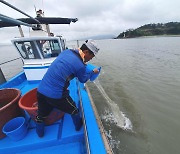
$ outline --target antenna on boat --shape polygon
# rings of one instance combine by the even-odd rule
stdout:
[[[42,4],[43,12],[43,15],[45,10],[44,9],[44,4],[43,0],[42,0]]]
[[[34,4],[35,14],[37,12],[36,7]]]
[[[8,6],[21,13],[35,21],[39,24],[41,24],[38,20],[30,16],[24,12],[10,4],[3,0],[0,0],[0,2]]]

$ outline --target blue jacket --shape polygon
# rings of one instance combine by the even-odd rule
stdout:
[[[67,89],[69,85],[69,81],[75,77],[77,77],[78,78],[80,82],[85,83],[90,78],[93,73],[93,72],[86,73],[86,65],[82,60],[82,59],[79,54],[78,50],[74,50],[68,49],[66,50],[65,50],[61,53],[59,55],[50,66],[48,70],[44,76],[38,88],[38,92],[48,97],[57,99],[61,98],[65,95],[69,93]]]

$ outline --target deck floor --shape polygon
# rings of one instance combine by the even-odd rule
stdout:
[[[51,153],[55,154],[58,153],[72,154],[70,153],[76,154],[87,153],[86,150],[90,150],[91,153],[99,153],[103,154],[107,153],[103,142],[100,130],[95,117],[93,109],[91,105],[91,100],[90,100],[84,84],[80,83],[77,79],[73,79],[70,83],[70,87],[69,88],[71,97],[72,97],[78,108],[80,105],[80,98],[81,100],[81,106],[84,123],[84,128],[82,127],[80,131],[76,132],[70,115],[66,114],[64,116],[61,120],[55,123],[50,126],[45,126],[45,135],[43,138],[39,138],[36,133],[35,127],[36,127],[35,123],[32,120],[28,132],[24,139],[16,142],[12,141],[7,137],[0,139],[0,153],[6,154],[13,153]],[[24,73],[22,72],[8,81],[4,84],[0,85],[0,88],[17,88],[21,90],[22,96],[34,88],[38,86],[39,82],[29,82],[27,81]],[[87,143],[88,148],[85,147]],[[86,139],[86,143],[85,142],[85,137]],[[87,135],[86,137],[83,135]],[[98,151],[97,149],[98,146]]]
[[[53,150],[53,154],[58,153],[86,153],[85,149],[84,136],[84,131],[83,126],[80,131],[75,131],[74,125],[72,121],[71,117],[69,114],[65,114],[63,118],[60,120],[49,126],[45,126],[45,135],[43,138],[39,138],[36,133],[36,128],[34,121],[31,120],[27,135],[26,134],[25,138],[19,141],[13,141],[8,137],[6,137],[0,140],[0,153],[43,153],[51,153]],[[21,90],[22,94],[23,95],[32,89],[37,87],[39,83],[37,82],[29,82],[25,80],[26,81],[22,82],[16,86],[12,86]],[[70,86],[70,94],[71,96],[77,104],[77,107],[79,101],[76,84],[76,80],[72,80]]]

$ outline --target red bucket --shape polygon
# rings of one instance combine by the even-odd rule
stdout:
[[[24,109],[30,116],[34,121],[37,115],[38,106],[37,99],[37,88],[36,88],[32,90],[27,93],[23,96],[21,98],[19,101],[19,104],[20,108]],[[49,115],[45,120],[45,124],[48,125],[50,125],[59,120],[64,116],[64,112],[61,111],[57,109],[53,109]]]
[[[21,94],[20,90],[13,88],[7,88],[5,89],[1,89],[0,92],[0,139],[6,136],[2,131],[2,129],[5,124],[6,123],[10,120],[18,116],[21,116],[22,114],[21,110],[18,105],[18,102],[21,96]]]

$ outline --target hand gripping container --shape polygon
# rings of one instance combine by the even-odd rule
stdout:
[[[99,72],[97,73],[92,73],[94,74],[90,77],[90,81],[93,81],[99,76],[101,69],[102,68],[91,64],[87,64],[86,67],[86,72],[88,73],[92,71],[96,68],[97,68]]]

